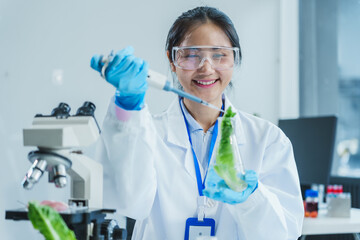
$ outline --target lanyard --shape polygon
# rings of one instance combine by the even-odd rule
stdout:
[[[188,136],[192,151],[195,168],[198,190],[200,196],[203,196],[203,192],[202,192],[205,187],[205,181],[207,173],[207,171],[205,174],[204,181],[202,181],[201,174],[198,161],[194,150],[193,147],[188,123],[183,110],[181,106],[181,102],[180,102],[180,106],[185,122],[187,130]],[[218,120],[216,120],[213,130],[213,133],[210,144],[209,155],[207,165],[208,167],[209,165],[214,148],[218,132]],[[224,108],[224,104],[223,103],[222,109]],[[179,101],[181,101],[181,97],[180,99]]]

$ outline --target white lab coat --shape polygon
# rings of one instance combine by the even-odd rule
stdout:
[[[117,197],[117,209],[120,214],[136,219],[136,223],[132,239],[157,240],[184,240],[185,224],[187,218],[197,216],[197,200],[198,192],[193,157],[189,142],[186,128],[178,100],[174,101],[167,111],[157,116],[151,116],[146,106],[140,111],[132,111],[129,120],[124,122],[118,119],[116,115],[116,106],[112,100],[105,118],[102,133],[102,143],[100,148],[105,174],[111,177],[114,190]],[[216,202],[215,206],[206,208],[206,216],[215,219],[216,225],[216,235],[219,240],[230,240],[234,239],[245,240],[296,240],[301,234],[304,213],[298,176],[290,141],[278,127],[267,121],[243,112],[236,110],[232,107],[237,113],[235,117],[235,132],[241,157],[246,169],[255,170],[259,175],[258,187],[246,202],[234,205]],[[231,104],[227,98],[225,104],[226,109]]]

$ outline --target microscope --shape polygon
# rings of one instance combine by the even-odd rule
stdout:
[[[100,133],[100,129],[94,115],[95,105],[90,102],[85,102],[77,111],[75,115],[70,115],[71,108],[65,103],[61,103],[48,115],[37,114],[34,118],[31,128],[24,129],[23,134],[24,146],[30,146],[37,147],[37,150],[31,151],[28,155],[28,159],[32,164],[30,168],[27,172],[22,182],[22,186],[26,189],[31,190],[44,174],[48,171],[48,181],[55,184],[56,188],[65,188],[68,184],[67,174],[70,178],[70,190],[69,209],[60,213],[69,228],[73,230],[78,240],[115,240],[126,239],[126,229],[120,229],[116,221],[111,219],[105,219],[107,213],[115,213],[115,209],[104,209],[102,205],[103,197],[103,168],[101,164],[83,155],[79,148],[88,146],[96,141]],[[7,210],[5,219],[20,220],[28,220],[26,209]]]

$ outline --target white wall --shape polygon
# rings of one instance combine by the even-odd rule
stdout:
[[[205,4],[218,7],[231,17],[239,33],[243,54],[243,63],[230,96],[237,107],[251,113],[256,113],[275,123],[280,115],[279,98],[280,54],[280,0],[260,0],[196,1],[192,0],[174,1],[163,0],[143,1],[124,1],[116,0],[96,1],[14,0],[0,0],[0,146],[2,170],[0,176],[0,227],[1,239],[42,239],[32,228],[28,222],[5,221],[5,210],[21,207],[18,201],[26,202],[33,199],[41,200],[46,199],[66,200],[69,194],[67,189],[59,190],[46,181],[46,175],[32,191],[23,190],[20,183],[30,164],[27,159],[28,152],[34,149],[22,147],[22,129],[31,125],[33,116],[37,113],[48,114],[61,101],[68,103],[74,111],[86,100],[92,101],[97,107],[96,113],[99,123],[103,122],[109,99],[115,90],[101,79],[98,74],[90,69],[89,64],[91,56],[96,53],[107,53],[112,49],[118,50],[128,45],[134,46],[136,55],[148,61],[152,69],[167,74],[169,68],[165,57],[164,46],[168,30],[178,15],[187,10],[196,6]],[[162,112],[174,95],[151,89],[147,95],[147,101],[152,112]],[[53,72],[60,68],[63,73],[63,83],[54,82]]]

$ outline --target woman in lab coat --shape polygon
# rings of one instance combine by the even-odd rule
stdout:
[[[143,100],[147,87],[148,66],[144,60],[134,57],[132,48],[128,47],[116,53],[103,73],[107,81],[116,87],[117,91],[110,104],[103,126],[101,151],[105,174],[111,176],[117,196],[117,209],[120,214],[136,219],[136,223],[132,239],[187,239],[193,239],[200,234],[206,235],[212,232],[219,240],[240,239],[254,240],[269,239],[280,240],[284,239],[295,240],[301,235],[303,216],[303,207],[297,171],[290,141],[279,128],[267,121],[237,110],[223,93],[230,83],[234,68],[240,62],[241,54],[238,36],[230,19],[218,9],[207,7],[198,7],[182,14],[175,22],[169,31],[166,48],[171,70],[183,90],[225,110],[231,106],[235,112],[234,127],[240,155],[246,169],[245,180],[248,184],[247,189],[239,194],[224,185],[214,171],[208,171],[208,164],[213,150],[212,143],[216,137],[217,118],[221,119],[220,111],[206,107],[190,100],[180,98],[171,103],[167,111],[157,116],[152,116]],[[93,55],[91,66],[100,73],[104,65],[99,55]],[[205,173],[214,182],[202,192]]]

